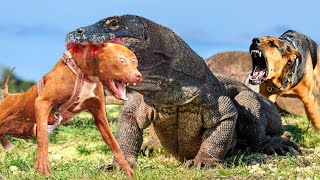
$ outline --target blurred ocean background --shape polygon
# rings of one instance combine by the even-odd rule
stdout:
[[[109,16],[131,14],[142,16],[172,29],[186,41],[192,49],[205,59],[219,52],[226,51],[248,51],[252,38],[264,35],[279,36],[288,29],[299,31],[309,36],[316,41],[320,43],[320,32],[319,13],[320,1],[312,0],[297,1],[293,0],[289,1],[285,0],[281,1],[276,0],[260,1],[249,0],[241,1],[226,0],[222,1],[203,0],[193,1],[172,0],[152,1],[145,0],[117,1],[95,0],[88,1],[80,0],[70,0],[66,1],[60,0],[51,1],[31,0],[25,1],[17,0],[1,1],[0,14],[0,68],[5,67],[11,68],[16,67],[15,74],[24,79],[37,81],[54,66],[65,50],[64,40],[67,33],[79,27],[89,25]]]

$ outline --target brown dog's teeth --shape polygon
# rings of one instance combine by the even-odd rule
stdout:
[[[136,83],[133,83],[133,86],[136,86]]]

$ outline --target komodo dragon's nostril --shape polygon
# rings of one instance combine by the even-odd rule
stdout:
[[[85,29],[81,28],[80,28],[75,31],[79,34],[83,34],[85,31]]]

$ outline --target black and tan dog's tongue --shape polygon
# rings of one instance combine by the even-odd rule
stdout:
[[[253,72],[252,76],[256,79],[262,79],[266,72],[266,69],[262,68],[259,68],[259,67]]]
[[[257,84],[262,82],[266,76],[266,69],[264,68],[256,67],[256,68],[252,73],[250,79],[249,79],[251,83]]]

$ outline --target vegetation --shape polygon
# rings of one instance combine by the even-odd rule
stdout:
[[[312,128],[306,131],[308,124],[308,120],[304,117],[283,116],[284,128],[292,133],[292,139],[296,141],[303,149],[304,155],[300,156],[267,156],[262,154],[246,152],[238,155],[228,156],[225,161],[220,164],[215,168],[206,168],[202,169],[194,168],[189,169],[185,168],[185,164],[178,161],[163,150],[156,150],[148,158],[142,154],[139,157],[139,169],[135,169],[135,179],[243,179],[320,179],[320,135],[314,132]],[[125,179],[124,173],[115,169],[109,167],[113,160],[112,154],[103,141],[93,122],[92,117],[87,113],[81,113],[75,117],[65,125],[61,126],[50,136],[49,155],[52,170],[52,174],[48,177],[40,176],[33,167],[37,149],[36,140],[24,140],[13,138],[9,139],[16,145],[10,150],[0,149],[0,179]],[[114,131],[116,127],[118,114],[120,106],[108,106],[108,117],[111,127]]]
[[[32,81],[23,80],[22,78],[21,78],[15,75],[15,73],[13,73],[10,78],[9,85],[9,92],[16,93],[23,92],[27,90],[36,83]],[[4,84],[3,83],[5,79],[8,75],[11,70],[11,69],[3,67],[1,67],[0,70],[0,83]]]

